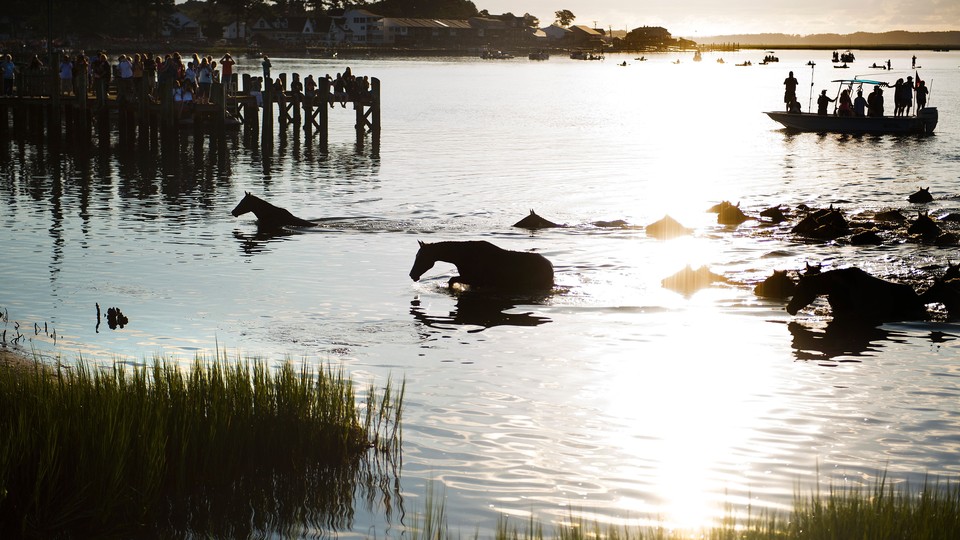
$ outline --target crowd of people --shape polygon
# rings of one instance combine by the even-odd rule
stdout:
[[[212,55],[184,57],[178,52],[155,56],[148,52],[121,54],[112,60],[102,51],[88,57],[84,52],[73,55],[62,53],[58,66],[50,66],[59,75],[59,93],[64,96],[79,96],[85,86],[86,92],[104,100],[113,87],[117,95],[134,100],[142,94],[154,102],[162,102],[169,97],[182,109],[188,105],[210,103],[212,84],[222,82],[228,94],[238,93],[238,78],[234,69],[237,63],[229,52],[216,61]],[[283,102],[291,93],[300,93],[309,97],[318,96],[321,84],[310,74],[302,82],[295,75],[288,91],[280,78],[271,79],[271,60],[264,54],[261,58],[263,77],[250,77],[250,86],[244,90],[254,96],[261,107],[265,80],[271,80],[271,90],[275,100]],[[370,79],[366,76],[355,76],[348,66],[342,73],[324,75],[329,89],[326,101],[332,109],[337,101],[345,108],[348,101],[366,101],[370,92]],[[9,53],[0,57],[0,74],[3,82],[1,90],[3,95],[13,95],[15,80],[24,68],[42,75],[47,68],[38,56],[34,56],[26,68],[18,67]],[[40,80],[36,77],[27,80]]]
[[[830,98],[827,94],[827,90],[822,90],[817,100],[817,115],[828,115],[829,104],[836,101],[838,105],[835,112],[836,116],[857,117],[882,117],[884,113],[884,96],[882,87],[893,88],[894,116],[909,116],[915,99],[917,112],[925,108],[929,91],[924,81],[908,76],[905,81],[902,77],[892,85],[885,83],[875,85],[869,95],[865,99],[862,89],[857,89],[857,98],[851,98],[852,83],[849,88],[843,89],[837,98]],[[796,95],[798,82],[791,70],[783,83],[785,87],[784,101],[788,112],[795,113],[803,112]]]

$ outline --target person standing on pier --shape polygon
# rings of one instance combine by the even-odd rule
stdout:
[[[262,63],[263,77],[266,81],[266,79],[270,78],[271,63],[267,55],[263,53],[262,58]]]
[[[61,95],[69,95],[72,91],[73,64],[67,54],[63,54],[59,66],[60,89]]]
[[[236,63],[230,53],[226,53],[220,60],[220,64],[222,67],[222,80],[228,92],[235,92],[236,88],[233,82],[233,67]]]
[[[2,94],[12,96],[16,68],[11,56],[9,53],[4,55],[0,61],[0,72],[2,72],[3,81]]]

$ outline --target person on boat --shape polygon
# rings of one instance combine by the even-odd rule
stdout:
[[[857,96],[854,100],[853,104],[854,112],[854,116],[858,117],[862,117],[866,116],[867,102],[866,98],[863,97],[863,91],[860,89],[857,90]]]
[[[795,100],[789,104],[788,107],[788,112],[791,113],[802,113],[802,108],[799,102],[800,101]]]
[[[796,89],[798,85],[798,80],[794,77],[794,73],[790,70],[788,77],[784,81],[785,88],[784,101],[789,112],[790,105],[796,100]]]
[[[838,116],[847,117],[853,116],[853,105],[852,100],[850,97],[849,89],[843,89],[839,98],[839,106],[837,112]]]
[[[929,91],[924,82],[925,81],[919,80],[916,87],[917,112],[925,108]]]
[[[916,59],[917,59],[916,55],[913,55],[912,58],[911,68],[916,68]]]
[[[836,101],[837,100],[827,97],[827,90],[822,90],[821,94],[818,98],[818,115],[826,115],[828,114],[827,110],[829,103]]]
[[[883,117],[883,92],[878,84],[869,95],[867,99],[867,116],[872,117]]]
[[[914,87],[913,76],[908,76],[903,87],[903,100],[904,110],[901,115],[909,116],[911,112],[914,94],[913,95]]]
[[[894,113],[894,117],[903,116],[905,107],[904,98],[905,100],[904,89],[905,84],[903,79],[899,78],[893,85]]]

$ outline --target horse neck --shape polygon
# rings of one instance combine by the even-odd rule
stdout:
[[[251,195],[251,201],[249,207],[251,212],[252,212],[256,215],[258,219],[268,218],[281,209],[264,200]]]
[[[438,242],[430,245],[426,253],[434,262],[441,261],[453,264],[458,265],[466,259],[468,249],[463,243],[457,242]]]

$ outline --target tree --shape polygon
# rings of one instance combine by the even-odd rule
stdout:
[[[563,9],[555,12],[556,22],[558,24],[562,27],[568,27],[576,17],[570,10]]]

